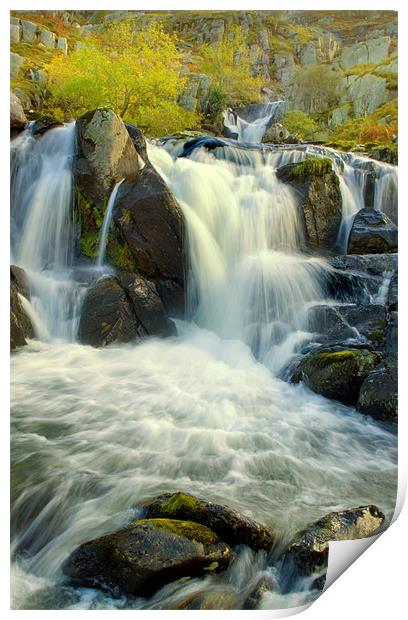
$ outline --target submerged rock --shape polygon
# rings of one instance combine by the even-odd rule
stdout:
[[[158,335],[163,336],[174,335],[176,331],[174,325],[166,316],[162,303],[153,283],[149,282],[139,275],[133,273],[119,272],[116,277],[109,277],[101,279],[88,289],[83,303],[79,327],[79,341],[99,348],[113,343],[128,342],[147,335]]]
[[[291,185],[298,196],[300,210],[303,220],[305,241],[310,248],[328,250],[335,248],[339,229],[342,219],[342,201],[338,178],[332,168],[332,161],[327,158],[310,158],[300,163],[286,165],[278,169],[277,175],[280,180]]]
[[[348,245],[348,254],[366,254],[396,252],[398,248],[398,227],[383,213],[373,209],[363,208],[357,214],[354,220],[350,233]]]
[[[376,533],[384,521],[384,516],[377,507],[369,505],[339,512],[332,512],[306,528],[295,536],[284,555],[285,564],[293,564],[297,574],[309,575],[327,566],[330,541],[354,540],[369,537]]]
[[[28,287],[24,271],[16,266],[11,266],[10,295],[10,346],[11,350],[15,350],[16,348],[27,344],[26,338],[32,338],[34,334],[32,324],[30,319],[25,311],[21,300],[20,295],[29,299]]]
[[[364,348],[348,348],[334,347],[328,350],[321,349],[317,352],[313,352],[302,359],[292,376],[292,381],[296,383],[303,381],[311,390],[328,398],[337,400],[347,405],[355,405],[358,399],[361,386],[371,370],[380,362],[381,358],[380,354]]]
[[[104,209],[114,185],[123,179],[132,179],[136,177],[140,166],[139,159],[131,138],[123,122],[112,110],[100,108],[87,113],[78,119],[76,123],[77,151],[73,166],[74,177],[77,185],[88,201]]]
[[[261,577],[255,586],[250,592],[245,600],[243,605],[243,609],[248,610],[252,610],[257,609],[265,593],[274,590],[276,586],[275,582],[271,576],[264,575],[266,576]]]
[[[74,584],[87,587],[100,587],[117,593],[121,592],[135,596],[149,596],[165,584],[180,578],[205,575],[208,568],[219,570],[226,568],[231,560],[231,551],[229,546],[219,539],[217,535],[205,526],[193,522],[167,519],[135,520],[126,527],[115,532],[84,543],[73,552],[64,565],[64,573],[70,577]]]
[[[231,588],[224,588],[218,587],[202,592],[200,592],[183,600],[177,605],[176,609],[201,610],[229,610],[238,609],[236,592]]]
[[[398,396],[398,368],[397,355],[394,353],[387,357],[367,375],[361,387],[357,403],[357,409],[361,412],[379,420],[397,420]]]
[[[208,527],[224,540],[232,546],[245,544],[255,549],[270,549],[273,545],[276,536],[271,530],[246,516],[228,507],[206,501],[185,493],[179,492],[171,494],[165,494],[158,497],[150,503],[144,506],[144,515],[150,518],[157,517],[177,519],[187,519],[199,523]]]

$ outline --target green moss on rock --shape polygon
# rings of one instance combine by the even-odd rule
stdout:
[[[208,545],[217,544],[219,540],[218,536],[211,530],[205,526],[192,521],[187,521],[163,518],[155,518],[151,519],[139,520],[132,522],[131,527],[137,525],[150,525],[156,529],[162,529],[170,532],[178,536],[182,536],[191,540],[194,540],[203,544]]]
[[[314,158],[309,158],[302,162],[296,164],[292,166],[288,174],[287,180],[290,181],[304,182],[307,177],[316,176],[320,177],[328,173],[332,172],[332,161],[328,158],[324,158],[316,157]]]

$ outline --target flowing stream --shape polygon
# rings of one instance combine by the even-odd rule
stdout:
[[[391,519],[396,498],[396,437],[390,428],[376,424],[350,408],[312,393],[302,385],[290,385],[279,378],[280,371],[312,336],[307,327],[307,309],[327,298],[326,281],[329,268],[325,260],[301,252],[302,233],[293,192],[275,177],[278,166],[324,151],[317,147],[271,150],[240,148],[194,149],[188,157],[178,157],[184,146],[170,141],[163,147],[149,145],[149,158],[175,195],[185,216],[188,254],[188,319],[177,322],[178,337],[145,339],[139,343],[96,349],[75,342],[75,328],[85,285],[77,275],[70,164],[74,141],[73,125],[33,138],[29,129],[12,143],[12,211],[13,259],[28,272],[35,315],[48,330],[12,356],[12,607],[23,609],[143,609],[176,607],[183,597],[209,589],[229,588],[239,600],[265,571],[277,579],[277,589],[262,600],[265,608],[288,607],[308,602],[313,596],[302,581],[289,593],[282,592],[272,559],[243,549],[225,575],[169,585],[148,599],[115,598],[97,590],[71,587],[63,580],[61,564],[78,544],[124,525],[138,515],[137,503],[160,492],[181,490],[231,506],[274,528],[282,546],[295,532],[330,511],[374,503]],[[347,173],[350,160],[332,151],[345,186],[358,208],[362,185]]]

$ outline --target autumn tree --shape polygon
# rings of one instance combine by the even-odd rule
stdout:
[[[54,105],[61,108],[65,113],[74,116],[96,107],[111,107],[122,117],[137,124],[147,132],[157,136],[163,131],[170,133],[182,129],[196,127],[199,121],[198,115],[184,110],[177,103],[178,97],[184,86],[184,80],[181,73],[181,63],[175,37],[164,32],[163,28],[157,24],[151,25],[145,30],[136,30],[134,21],[123,21],[110,24],[102,34],[92,36],[82,48],[76,50],[67,57],[61,56],[54,58],[48,66],[49,79],[48,88]]]
[[[199,63],[199,67],[202,72],[208,74],[212,79],[213,88],[217,89],[218,93],[224,93],[229,104],[234,105],[258,101],[260,97],[260,90],[262,83],[261,78],[253,75],[251,55],[240,26],[232,26],[227,32],[222,39],[216,42],[203,45],[199,51],[202,59]]]

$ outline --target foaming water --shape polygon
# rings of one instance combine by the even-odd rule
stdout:
[[[275,170],[269,158],[260,157],[252,164],[216,159],[215,154],[197,148],[190,157],[173,159],[165,150],[150,145],[149,157],[173,191],[183,211],[186,221],[190,267],[189,295],[190,315],[197,324],[216,333],[221,337],[241,340],[250,346],[257,358],[265,362],[270,358],[271,347],[285,343],[280,350],[279,365],[283,366],[298,349],[300,343],[289,336],[299,329],[304,335],[307,328],[306,308],[323,300],[327,265],[323,259],[301,255],[302,231],[295,196],[291,188],[277,179]],[[277,372],[278,364],[275,359],[273,366]],[[289,341],[294,347],[287,347]]]
[[[75,140],[75,123],[49,130],[43,137],[33,138],[30,127],[12,143],[12,173],[11,196],[12,234],[12,260],[24,269],[29,281],[32,306],[46,327],[49,338],[75,339],[83,288],[76,283],[73,274],[75,232],[73,205],[71,165]]]
[[[369,503],[378,504],[391,518],[396,492],[396,448],[394,436],[350,409],[273,377],[263,365],[256,363],[249,349],[242,342],[222,340],[212,333],[186,324],[179,324],[180,337],[166,340],[153,339],[136,346],[120,346],[99,350],[76,344],[50,344],[32,343],[13,357],[12,478],[13,485],[12,516],[14,553],[27,559],[15,565],[16,571],[24,569],[26,583],[42,579],[56,586],[64,558],[81,542],[120,527],[136,516],[135,506],[140,500],[164,491],[183,490],[214,501],[225,502],[277,530],[281,540],[287,540],[292,533],[331,510]],[[31,592],[16,586],[14,607],[29,607]],[[75,591],[76,605],[92,607],[89,592]],[[157,604],[157,599],[120,603],[148,608]],[[64,593],[57,588],[52,589],[51,604],[55,604]],[[259,567],[254,563],[253,578],[264,568],[265,558]],[[230,585],[238,590],[241,570]],[[162,595],[161,605],[166,606],[170,594]],[[203,589],[201,580],[195,586]]]

